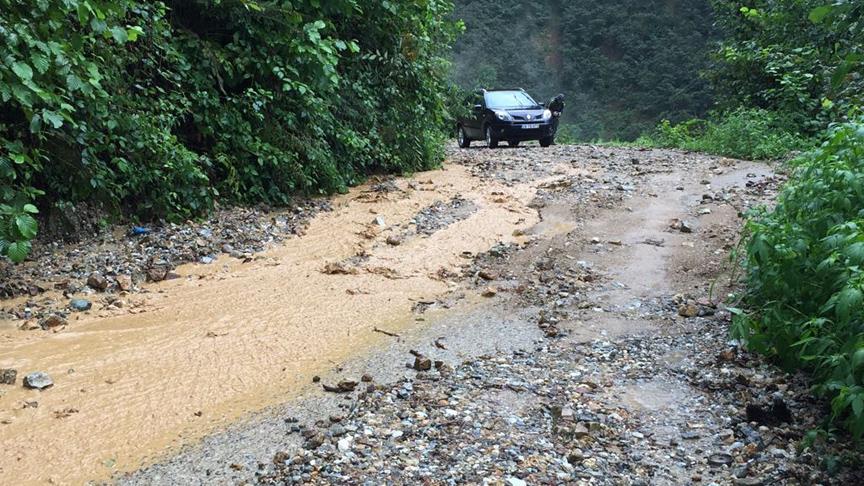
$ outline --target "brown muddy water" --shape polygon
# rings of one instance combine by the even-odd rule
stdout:
[[[441,277],[467,263],[465,256],[488,250],[493,244],[526,239],[520,235],[540,221],[536,211],[527,207],[543,179],[512,187],[471,177],[463,167],[449,164],[444,169],[397,181],[400,191],[372,198],[366,186],[334,199],[334,210],[313,219],[306,234],[264,253],[262,258],[247,264],[220,261],[210,266],[187,265],[178,269],[183,278],[148,287],[141,314],[107,317],[85,316],[57,334],[0,330],[0,368],[17,368],[21,374],[39,370],[51,374],[55,387],[41,392],[15,387],[4,396],[0,410],[0,484],[76,484],[143,467],[258,410],[287,401],[335,364],[369,350],[387,338],[373,329],[398,330],[421,325],[410,312],[415,302],[434,299],[459,286]],[[427,237],[410,237],[397,246],[385,244],[387,236],[405,233],[411,218],[424,207],[458,196],[474,202],[477,212]],[[328,263],[344,262],[349,274],[328,274],[322,271]]]

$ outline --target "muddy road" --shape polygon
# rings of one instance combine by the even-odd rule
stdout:
[[[0,398],[0,484],[70,484],[109,480],[127,484],[348,483],[639,483],[805,481],[819,477],[815,459],[793,448],[811,418],[803,386],[728,343],[729,254],[738,242],[742,210],[772,199],[780,180],[767,165],[685,153],[574,146],[540,148],[452,150],[443,169],[400,178],[378,180],[331,200],[332,210],[316,215],[303,232],[256,255],[177,267],[174,280],[146,285],[124,297],[127,307],[109,306],[77,314],[53,330],[21,330],[18,321],[0,322],[0,368],[48,372],[55,386],[41,391],[4,386]],[[780,400],[799,418],[796,425],[748,423],[744,407]],[[62,303],[66,297],[49,293],[40,298]]]

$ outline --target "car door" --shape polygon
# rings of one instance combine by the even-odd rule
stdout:
[[[481,139],[485,136],[482,133],[482,122],[484,117],[485,107],[485,100],[482,93],[476,93],[472,99],[473,101],[470,114],[466,122],[466,129],[468,136],[474,139]]]

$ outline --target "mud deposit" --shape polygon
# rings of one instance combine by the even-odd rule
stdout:
[[[372,183],[331,201],[332,210],[314,217],[302,236],[287,240],[254,257],[178,267],[179,278],[155,284],[125,298],[135,306],[82,312],[51,331],[24,331],[11,324],[0,336],[0,368],[48,372],[56,384],[42,392],[4,385],[0,399],[0,484],[73,484],[111,478],[125,484],[341,483],[346,484],[483,484],[747,482],[753,484],[825,480],[812,451],[796,452],[802,433],[818,419],[803,382],[786,376],[727,342],[728,315],[721,300],[728,292],[728,254],[738,239],[740,210],[771,199],[780,180],[765,165],[681,153],[564,146],[547,149],[453,150],[443,170]],[[796,417],[795,425],[748,423],[745,406],[782,398]],[[343,393],[325,393],[320,386],[354,381]]]

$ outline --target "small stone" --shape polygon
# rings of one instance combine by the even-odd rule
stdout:
[[[583,461],[585,457],[583,451],[577,448],[572,450],[571,450],[567,457],[568,462],[571,464],[579,464]]]
[[[366,383],[371,382],[373,381],[373,377],[371,375],[367,374],[363,374],[361,377],[361,381]]]
[[[413,368],[418,371],[427,371],[431,370],[432,366],[432,360],[425,356],[420,355],[415,357],[415,362],[414,360]]]
[[[342,452],[346,452],[350,450],[352,446],[352,440],[349,436],[345,438],[341,439],[337,442],[337,446],[338,450]]]
[[[573,436],[578,439],[579,439],[591,436],[591,433],[588,427],[586,427],[583,423],[579,422],[573,429]]]
[[[149,281],[154,282],[159,282],[165,280],[166,275],[168,271],[165,267],[154,267],[147,270],[147,277]]]
[[[695,304],[686,303],[681,305],[678,309],[678,314],[683,317],[687,318],[691,318],[699,316],[699,309]]]
[[[708,464],[715,466],[720,466],[729,465],[733,463],[733,458],[730,454],[724,453],[715,453],[708,457]]]
[[[279,451],[274,455],[273,460],[274,465],[279,466],[283,466],[287,464],[291,459],[291,455],[284,451]]]
[[[0,384],[14,385],[17,378],[17,370],[13,369],[0,369]]]
[[[325,436],[320,433],[316,433],[310,436],[306,441],[303,446],[305,448],[311,450],[317,449],[319,447],[323,444],[325,440]]]
[[[119,288],[123,291],[131,291],[133,288],[133,282],[131,276],[125,275],[118,275],[115,280],[116,280]]]
[[[51,329],[67,325],[67,320],[63,317],[57,314],[53,314],[45,318],[40,321],[39,324],[42,329]]]
[[[70,302],[69,307],[75,311],[80,312],[86,311],[92,309],[92,304],[89,300],[85,299],[72,299]]]
[[[357,382],[352,381],[344,380],[333,386],[326,384],[322,385],[324,390],[328,392],[337,393],[345,393],[353,391],[356,388]]]
[[[526,481],[513,477],[508,477],[506,480],[507,485],[510,486],[527,486],[527,485]]]
[[[491,287],[487,287],[482,293],[481,296],[489,298],[489,297],[493,297],[498,293],[495,289]]]
[[[386,242],[389,245],[393,246],[397,246],[401,245],[403,241],[401,237],[395,235],[391,235],[387,237]]]
[[[385,228],[386,227],[386,223],[383,217],[382,216],[378,216],[373,220],[373,224],[375,224],[381,228]]]
[[[498,275],[495,273],[491,271],[485,270],[481,270],[478,274],[479,277],[484,280],[488,281],[492,281],[498,279]]]
[[[47,373],[41,372],[34,372],[25,376],[23,384],[26,388],[35,389],[45,389],[53,386],[54,382]]]
[[[321,381],[321,380],[320,376],[316,375],[314,377],[313,375],[312,381],[313,383],[317,383]]]
[[[106,290],[109,284],[108,279],[98,272],[94,272],[89,275],[87,281],[87,285],[92,288],[96,290],[102,291]]]
[[[693,232],[693,228],[692,224],[687,221],[682,220],[679,224],[679,228],[680,232],[685,233],[691,233]]]

